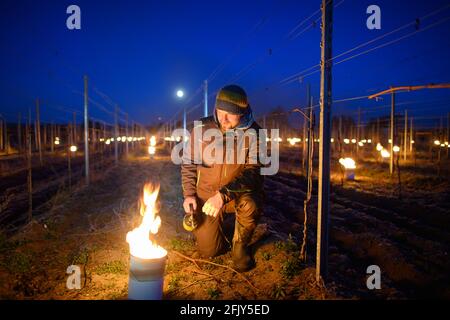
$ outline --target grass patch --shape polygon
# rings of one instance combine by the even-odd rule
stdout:
[[[275,249],[279,250],[283,250],[284,246],[284,242],[282,241],[277,241],[274,243]]]
[[[268,252],[263,252],[262,255],[263,259],[266,261],[270,260],[272,258],[272,254]]]
[[[126,268],[125,264],[123,262],[119,260],[114,260],[116,261],[107,262],[99,266],[95,269],[95,272],[100,275],[105,274],[120,274],[125,272]]]
[[[6,258],[2,261],[2,265],[12,273],[25,273],[31,270],[32,261],[31,256],[28,254],[23,253],[19,252],[15,252],[5,257]]]
[[[89,250],[85,248],[81,250],[77,250],[69,254],[67,260],[68,258],[68,263],[71,265],[84,265],[88,263],[89,257]]]
[[[173,291],[179,288],[180,282],[182,279],[182,277],[178,275],[174,275],[169,281],[168,286],[168,291]]]
[[[193,240],[186,240],[178,238],[171,238],[169,242],[169,249],[178,251],[183,252],[193,249],[195,244],[194,244]]]
[[[280,251],[286,251],[287,253],[291,253],[297,251],[298,251],[298,246],[293,238],[291,234],[289,234],[288,239],[285,241],[277,241],[274,243],[275,251],[279,252]]]
[[[179,267],[178,267],[177,263],[167,263],[165,270],[165,271],[166,274],[171,273],[177,271],[178,271]]]
[[[279,300],[285,298],[286,294],[286,291],[285,284],[275,284],[272,288],[270,295],[272,299],[275,299]]]
[[[205,291],[207,291],[208,297],[209,299],[214,300],[218,299],[220,295],[220,293],[221,293],[219,289],[215,288],[209,288]]]
[[[298,247],[294,240],[291,233],[290,235],[289,233],[288,239],[285,243],[284,246],[284,250],[285,248],[286,252],[290,252],[288,253],[294,252],[298,250]]]
[[[297,258],[299,257],[289,257],[286,261],[282,263],[280,271],[280,273],[284,279],[289,280],[293,278],[294,276],[299,274],[302,265],[300,259]]]

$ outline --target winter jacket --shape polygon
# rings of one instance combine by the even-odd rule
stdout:
[[[250,164],[249,158],[259,154],[249,152],[250,149],[248,144],[249,140],[245,139],[240,151],[245,155],[245,163],[240,164],[236,162],[238,152],[237,137],[237,133],[243,134],[250,128],[255,129],[258,140],[260,127],[256,122],[250,121],[248,126],[242,124],[233,130],[229,130],[223,134],[223,159],[222,164],[209,161],[201,153],[197,153],[198,159],[201,159],[201,164],[194,164],[195,155],[193,151],[189,159],[184,158],[181,167],[182,185],[184,197],[191,196],[196,196],[205,201],[219,191],[222,195],[225,203],[235,199],[241,194],[245,192],[263,194],[263,176],[260,171],[262,165],[257,157],[257,164]],[[226,152],[225,145],[226,142],[225,135],[234,135],[234,145],[232,151],[235,161],[232,163],[225,163]],[[215,115],[200,119],[203,133],[208,129],[213,128],[220,130],[219,124]],[[203,137],[195,137],[194,128],[190,133],[190,138],[187,147],[193,149],[195,139],[199,139],[203,151],[213,141],[204,141]],[[247,134],[251,134],[250,130]]]

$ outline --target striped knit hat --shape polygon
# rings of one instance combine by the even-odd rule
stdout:
[[[247,96],[244,90],[240,87],[236,85],[227,85],[220,90],[217,95],[215,105],[217,109],[233,114],[239,115],[243,115],[247,113],[249,106],[247,99]]]

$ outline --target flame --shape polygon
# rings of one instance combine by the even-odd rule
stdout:
[[[160,187],[159,185],[155,185],[151,183],[147,183],[144,187],[143,196],[141,200],[140,211],[141,216],[143,216],[141,225],[133,230],[127,233],[126,240],[130,246],[130,254],[141,259],[154,259],[161,258],[167,255],[167,251],[149,238],[150,233],[155,234],[157,233],[161,224],[161,220],[157,213],[156,202]]]
[[[154,146],[152,147],[156,146],[156,137],[155,136],[151,136],[150,141],[150,146]]]
[[[384,158],[388,158],[390,157],[390,153],[385,149],[384,148],[379,152],[381,152],[381,156]]]
[[[344,169],[355,169],[356,167],[355,161],[351,158],[340,158],[339,161],[340,164],[346,168]]]
[[[294,146],[297,142],[301,142],[301,139],[296,137],[292,137],[294,138],[287,138],[287,140],[290,144],[290,145]]]

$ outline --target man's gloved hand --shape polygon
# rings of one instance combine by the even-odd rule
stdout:
[[[194,212],[197,208],[197,201],[195,196],[189,196],[184,199],[183,207],[185,211],[185,213],[192,213],[189,207],[190,204],[192,204]]]
[[[216,217],[223,206],[224,205],[224,201],[222,196],[220,192],[217,192],[216,194],[207,200],[203,206],[202,210],[206,215],[210,215],[211,216]]]

